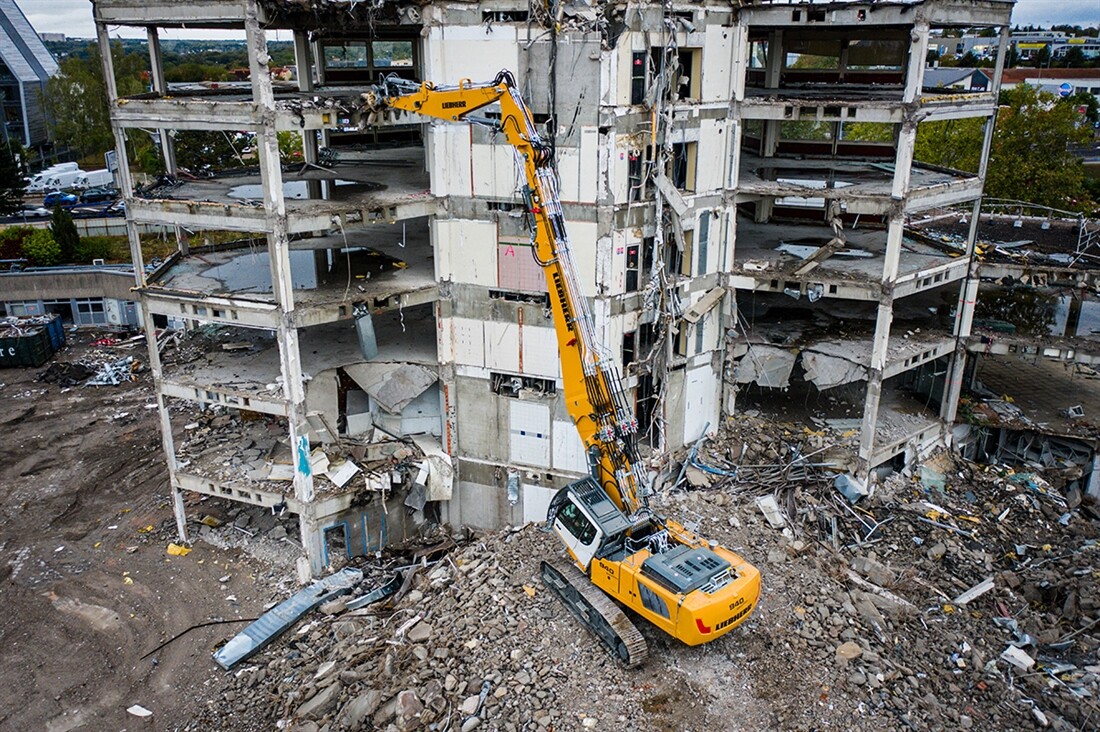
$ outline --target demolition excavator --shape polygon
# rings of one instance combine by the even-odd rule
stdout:
[[[637,423],[612,356],[599,341],[588,302],[582,294],[558,194],[552,147],[542,140],[511,73],[503,70],[492,82],[438,86],[391,77],[362,93],[362,115],[366,125],[401,111],[447,121],[480,124],[497,131],[511,145],[526,179],[523,191],[534,257],[545,274],[559,349],[565,403],[587,452],[590,475],[559,490],[549,505],[546,527],[560,538],[571,561],[543,560],[540,573],[547,588],[629,668],[642,664],[648,655],[646,641],[622,609],[626,608],[687,645],[696,645],[715,640],[745,621],[756,607],[761,585],[759,571],[740,556],[658,514],[649,506],[650,481],[636,448]],[[480,117],[472,113],[499,103],[499,115]]]

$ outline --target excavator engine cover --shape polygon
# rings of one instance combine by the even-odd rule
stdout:
[[[712,581],[713,578],[732,567],[729,562],[708,549],[682,545],[663,553],[649,557],[642,565],[642,573],[671,591],[681,594],[686,594],[702,587]]]

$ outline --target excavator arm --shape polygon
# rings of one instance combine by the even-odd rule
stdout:
[[[559,347],[566,406],[588,454],[590,470],[594,478],[622,512],[633,516],[644,503],[644,478],[635,448],[637,423],[624,392],[616,365],[597,337],[593,317],[580,288],[559,198],[552,148],[542,140],[511,73],[503,70],[491,83],[462,82],[456,86],[438,87],[428,82],[417,83],[392,77],[362,96],[370,114],[389,108],[453,122],[466,121],[487,126],[502,134],[513,149],[526,180],[523,192],[527,209],[534,256],[544,270]],[[477,117],[472,113],[499,102],[500,118]]]

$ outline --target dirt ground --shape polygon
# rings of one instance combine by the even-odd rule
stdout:
[[[253,578],[266,570],[236,550],[223,552],[201,543],[184,559],[165,554],[174,526],[170,504],[151,381],[147,372],[134,382],[115,386],[65,388],[35,381],[36,369],[0,369],[0,424],[4,448],[0,457],[0,574],[4,606],[0,618],[0,672],[7,682],[0,686],[0,729],[14,731],[118,730],[144,728],[126,709],[136,703],[155,711],[155,722],[191,716],[196,697],[217,689],[224,677],[208,657],[213,643],[224,638],[226,625],[199,629],[147,658],[141,657],[165,639],[197,623],[257,615],[268,598]],[[57,359],[74,360],[90,348],[71,344]],[[69,337],[86,344],[96,336],[83,332]]]

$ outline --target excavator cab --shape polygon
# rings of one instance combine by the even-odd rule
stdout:
[[[565,545],[571,557],[586,570],[594,557],[603,557],[623,543],[631,523],[594,479],[587,477],[560,489],[550,502],[545,530],[552,530]]]

